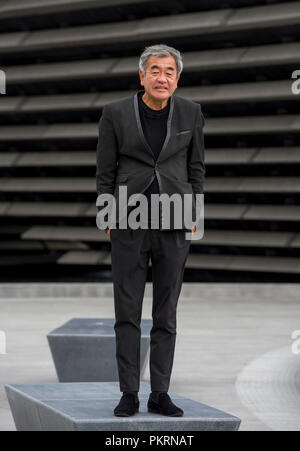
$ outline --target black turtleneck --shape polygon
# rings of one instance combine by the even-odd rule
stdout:
[[[155,160],[157,160],[165,140],[167,129],[167,121],[169,113],[170,106],[170,102],[168,102],[167,106],[160,110],[154,110],[149,107],[145,103],[142,98],[144,91],[138,93],[139,103],[139,109],[143,131],[146,139],[151,148],[154,155]]]
[[[138,92],[138,100],[139,110],[144,136],[152,151],[155,161],[157,160],[162,148],[166,137],[167,129],[167,120],[169,115],[170,105],[170,100],[167,105],[167,106],[160,110],[154,110],[145,104],[142,98],[144,91]],[[148,208],[149,225],[150,223],[150,194],[159,194],[159,186],[156,176],[152,183],[144,193],[144,194],[148,199],[149,210]]]

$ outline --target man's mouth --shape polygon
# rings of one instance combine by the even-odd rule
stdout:
[[[156,87],[155,89],[160,90],[167,90],[167,88],[160,87]]]

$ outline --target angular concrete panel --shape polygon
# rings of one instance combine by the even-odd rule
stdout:
[[[283,5],[267,5],[256,7],[204,11],[155,17],[125,22],[116,22],[85,26],[77,26],[44,30],[35,30],[27,32],[3,33],[0,45],[3,53],[40,50],[47,50],[53,48],[65,48],[78,46],[95,45],[129,42],[138,42],[141,38],[145,40],[167,38],[174,36],[208,35],[214,33],[225,33],[231,31],[241,31],[254,30],[258,27],[273,27],[298,25],[300,21],[300,8],[297,2],[289,2]]]

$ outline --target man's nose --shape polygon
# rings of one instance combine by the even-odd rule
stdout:
[[[162,82],[165,82],[166,80],[166,75],[164,73],[160,73],[158,77],[158,80]]]

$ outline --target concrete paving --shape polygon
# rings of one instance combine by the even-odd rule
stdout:
[[[299,316],[300,284],[245,284],[205,283],[187,284],[183,286],[178,306],[177,325],[177,342],[170,391],[221,410],[242,419],[240,431],[251,430],[300,430],[300,389],[299,384],[300,356],[297,352],[297,333],[292,336],[293,332],[300,329]],[[74,317],[112,317],[114,313],[112,284],[0,284],[0,330],[6,334],[6,354],[4,354],[3,333],[0,348],[0,430],[16,430],[4,389],[4,384],[38,384],[58,382],[46,336],[54,328]],[[151,318],[151,285],[147,284],[144,301],[143,318]],[[148,364],[142,381],[150,382]]]

